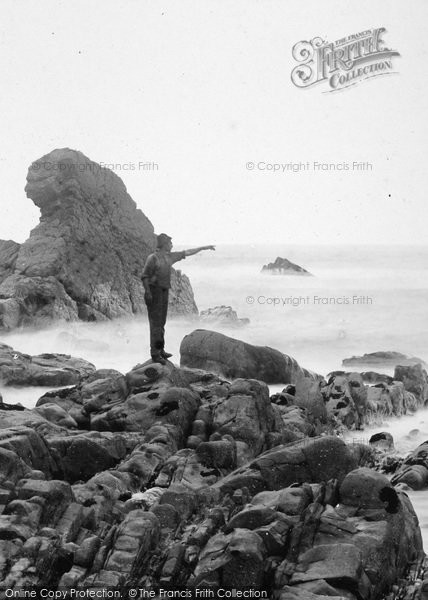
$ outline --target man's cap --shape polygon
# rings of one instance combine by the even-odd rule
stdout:
[[[157,246],[159,247],[168,241],[171,241],[172,239],[170,236],[165,233],[160,233],[162,234],[157,235]]]

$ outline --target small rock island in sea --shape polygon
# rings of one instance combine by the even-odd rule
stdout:
[[[275,261],[267,264],[262,267],[261,272],[265,273],[283,275],[294,275],[313,276],[312,274],[302,267],[292,262],[285,258],[277,257]]]
[[[234,327],[241,327],[249,324],[250,320],[247,318],[242,318],[238,317],[237,312],[230,306],[221,305],[201,311],[199,317],[201,322],[214,325]]]
[[[182,339],[180,364],[137,363],[128,373],[99,368],[83,359],[59,354],[30,355],[5,344],[0,344],[0,372],[5,398],[0,398],[0,590],[59,590],[119,591],[124,599],[132,591],[153,591],[150,597],[216,598],[261,598],[286,600],[380,600],[384,597],[415,600],[425,584],[423,547],[418,519],[404,487],[428,488],[428,446],[422,444],[404,463],[382,455],[381,447],[394,448],[386,433],[347,444],[338,433],[361,430],[379,416],[400,416],[424,407],[428,401],[428,375],[421,365],[396,366],[393,377],[370,373],[371,385],[358,373],[332,373],[327,379],[299,365],[295,359],[273,348],[252,345],[214,331],[196,329]],[[42,210],[42,220],[24,244],[0,243],[0,303],[3,329],[30,324],[49,324],[56,320],[105,319],[142,312],[142,288],[139,276],[145,258],[155,245],[153,226],[135,205],[120,179],[74,150],[57,150],[39,160],[52,168],[29,171],[27,193]],[[171,302],[176,314],[194,314],[196,309],[189,281],[176,270]],[[32,409],[7,403],[8,386],[51,386]],[[285,384],[282,392],[270,395],[268,383]],[[208,313],[236,317],[227,306]],[[181,590],[176,597],[158,593]],[[390,482],[385,473],[396,473]]]

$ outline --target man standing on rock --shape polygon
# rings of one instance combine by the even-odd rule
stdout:
[[[203,250],[216,250],[213,245],[205,246],[178,252],[171,252],[172,246],[172,238],[164,233],[157,235],[157,250],[148,256],[144,268],[142,278],[145,291],[145,302],[147,306],[150,328],[150,341],[151,355],[153,362],[164,364],[166,359],[172,356],[164,350],[164,330],[166,321],[168,305],[168,298],[171,276],[171,268],[173,264],[187,257],[198,253]]]

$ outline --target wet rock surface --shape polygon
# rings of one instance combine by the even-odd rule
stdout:
[[[402,377],[396,397],[395,384],[383,388],[375,406],[368,387],[357,374],[333,376],[329,381],[306,380],[270,397],[267,385],[257,379],[239,378],[231,382],[205,370],[149,363],[135,366],[127,375],[110,369],[94,371],[75,385],[42,395],[35,410],[16,411],[15,421],[2,420],[12,413],[0,410],[0,582],[6,588],[118,588],[125,592],[129,587],[150,589],[187,587],[266,590],[270,596],[283,600],[338,598],[374,600],[389,592],[423,556],[418,521],[406,494],[392,485],[384,475],[366,467],[372,448],[346,443],[333,433],[342,427],[357,428],[365,423],[371,411],[382,410],[386,404],[393,411],[406,410],[406,385],[414,387],[415,377]],[[413,458],[419,466],[425,459],[423,449]],[[416,407],[423,404],[423,398],[412,393]]]

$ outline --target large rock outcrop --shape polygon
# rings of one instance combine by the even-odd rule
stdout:
[[[300,367],[296,360],[275,349],[268,347],[255,346],[211,330],[198,329],[183,338],[180,348],[181,362],[182,366],[207,370],[228,378],[255,378],[270,384],[279,383],[295,383],[306,376],[315,380],[317,376],[306,369]]]
[[[145,312],[141,277],[145,259],[155,249],[155,237],[153,225],[130,197],[123,182],[115,173],[91,161],[80,152],[61,148],[50,153],[31,164],[27,178],[26,193],[41,210],[40,224],[33,229],[28,240],[20,246],[10,241],[0,241],[0,328],[11,329],[19,325],[40,324],[53,319],[102,320]],[[187,314],[197,312],[189,280],[178,271],[174,271],[170,299],[171,314]]]

